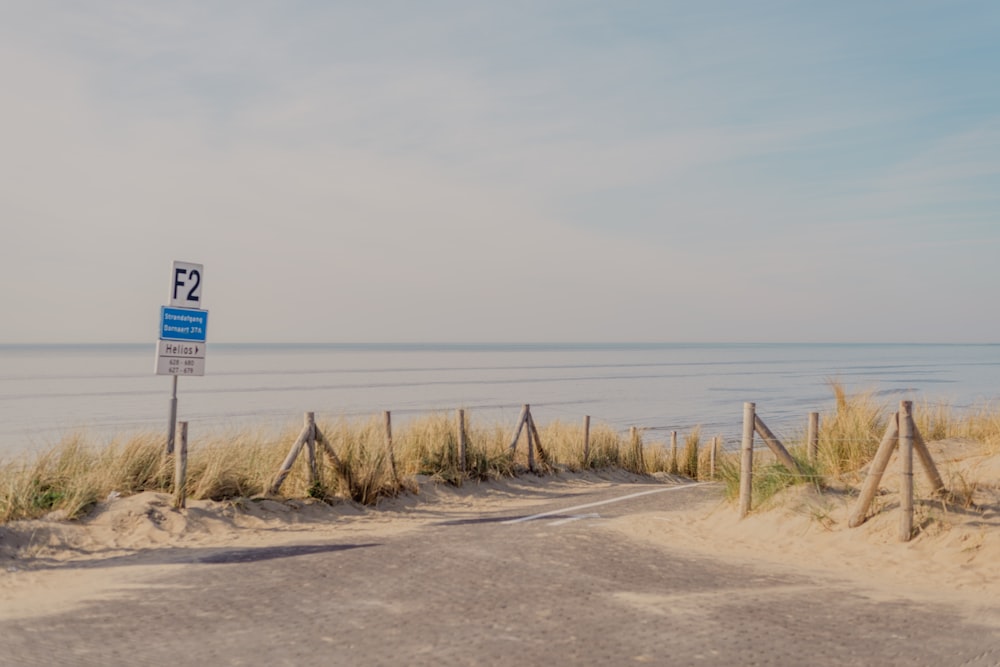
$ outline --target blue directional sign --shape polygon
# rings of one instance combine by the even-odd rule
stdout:
[[[199,342],[205,342],[207,334],[207,324],[208,310],[178,308],[163,306],[161,309],[160,340],[169,340]]]

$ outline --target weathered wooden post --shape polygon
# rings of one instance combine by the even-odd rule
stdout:
[[[807,441],[807,459],[810,464],[815,464],[817,459],[818,453],[819,425],[819,412],[810,412],[808,418]]]
[[[583,449],[583,467],[585,468],[589,467],[590,455],[590,416],[586,415],[584,418]]]
[[[670,455],[669,470],[670,474],[678,474],[679,470],[679,466],[677,457],[678,439],[677,431],[671,431],[670,448]]]
[[[307,455],[309,482],[310,493],[316,487],[319,478],[318,474],[316,454],[316,435],[315,416],[314,412],[306,412],[304,420],[304,429],[307,430],[307,434],[305,443]]]
[[[932,494],[937,497],[946,497],[948,493],[947,489],[924,441],[918,429],[914,424],[913,439],[914,449],[925,470],[927,476],[932,488]]]
[[[187,465],[188,443],[188,422],[179,422],[179,447],[176,448],[174,485],[174,500],[173,504],[176,509],[184,509],[186,506],[186,481]]]
[[[532,436],[532,441],[538,457],[544,467],[550,464],[550,460],[547,453],[544,448],[535,422],[529,410],[527,419],[530,432]]]
[[[913,524],[913,445],[914,425],[912,415],[912,401],[901,401],[899,415],[899,448],[901,463],[901,497],[900,504],[902,513],[901,517],[899,539],[904,542],[908,541],[912,538]]]
[[[741,449],[740,487],[739,510],[740,519],[746,517],[751,508],[752,482],[753,448],[755,425],[755,403],[747,402],[744,405],[743,427]]]
[[[536,472],[535,461],[535,444],[531,424],[530,406],[526,404],[524,407],[525,409],[525,416],[524,420],[525,426],[525,431],[527,442],[528,468],[530,472]]]
[[[716,462],[719,444],[719,436],[713,437],[709,457],[709,479],[714,481],[716,474]]]
[[[460,472],[465,473],[467,466],[467,446],[465,422],[465,413],[464,409],[458,409],[458,461]]]
[[[315,438],[316,431],[314,423],[311,419],[312,413],[305,413],[304,421],[306,425],[290,449],[288,454],[282,464],[273,482],[267,492],[272,495],[277,494],[281,486],[291,470],[291,468],[305,443],[311,438]],[[331,454],[333,450],[328,448]]]
[[[398,478],[394,456],[392,434],[391,415],[390,411],[384,411],[385,435],[385,445],[390,466],[390,469],[394,483],[398,483]]]
[[[803,474],[797,463],[792,457],[788,451],[776,436],[767,426],[760,417],[755,415],[754,418],[754,424],[756,432],[760,435],[777,460],[790,472],[794,474]]]
[[[891,417],[885,433],[873,459],[869,465],[869,470],[861,489],[854,510],[849,518],[848,525],[852,529],[864,523],[867,513],[892,454],[898,442],[899,428],[899,414],[895,413]]]
[[[525,426],[527,415],[530,409],[529,404],[524,404],[518,418],[516,426],[509,447],[511,454],[515,451],[522,431]]]

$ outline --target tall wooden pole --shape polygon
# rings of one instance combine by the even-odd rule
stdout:
[[[586,415],[584,418],[584,423],[583,462],[583,467],[585,468],[589,467],[590,455],[590,416]]]
[[[315,488],[318,481],[318,474],[316,454],[316,429],[314,412],[306,412],[304,418],[304,428],[308,431],[305,443],[307,455],[309,482],[310,491]]]
[[[901,517],[899,539],[905,542],[911,540],[913,529],[913,443],[914,425],[912,417],[912,401],[901,401],[899,416],[899,447],[901,463]]]
[[[755,403],[748,402],[744,404],[743,426],[741,450],[740,487],[739,512],[740,519],[746,517],[751,508],[752,484],[753,447],[755,424]]]
[[[670,455],[669,470],[670,474],[676,474],[679,472],[679,468],[677,456],[678,444],[678,436],[677,431],[671,431],[670,448]]]
[[[818,454],[819,422],[819,412],[810,412],[808,419],[807,442],[807,459],[811,464],[815,464]]]

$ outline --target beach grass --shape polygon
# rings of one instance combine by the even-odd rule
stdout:
[[[800,472],[790,472],[765,449],[754,455],[752,489],[752,506],[761,507],[784,488],[796,485],[811,484],[821,488],[846,479],[857,481],[858,476],[872,459],[898,406],[886,400],[880,400],[872,390],[849,394],[841,382],[829,381],[835,404],[833,410],[820,416],[820,426],[816,460],[807,458],[806,435],[804,431],[792,434],[784,444],[798,465]],[[986,453],[1000,453],[1000,409],[994,406],[983,406],[976,409],[959,411],[944,403],[916,403],[913,408],[914,422],[925,442],[956,438],[979,442]],[[725,494],[731,501],[739,497],[740,452],[730,452],[720,457],[717,463],[717,479],[724,484]]]
[[[336,463],[318,452],[316,479],[311,481],[303,453],[280,488],[281,497],[352,501],[367,505],[415,488],[420,477],[452,485],[506,478],[529,472],[525,434],[512,452],[510,425],[468,423],[465,470],[460,463],[457,424],[452,415],[440,413],[419,417],[395,429],[390,450],[383,419],[319,421],[318,426],[336,455]],[[128,495],[146,491],[173,492],[173,460],[164,453],[164,435],[147,433],[100,443],[79,434],[70,435],[48,450],[0,464],[0,522],[41,517],[53,512],[69,520],[80,516],[96,503],[113,494]],[[855,476],[871,459],[896,408],[869,391],[850,395],[840,383],[830,382],[836,407],[822,416],[816,461],[806,459],[805,433],[794,433],[785,444],[803,472],[792,474],[765,452],[754,457],[753,506],[760,506],[783,488],[799,484],[827,485],[846,476]],[[556,471],[622,470],[641,475],[668,473],[696,479],[708,479],[710,448],[704,446],[699,426],[683,435],[683,447],[674,456],[664,442],[646,441],[649,431],[621,432],[606,424],[593,424],[585,452],[583,426],[554,421],[539,428],[540,450],[536,452],[535,470],[539,475]],[[186,488],[188,498],[218,500],[266,496],[301,426],[276,435],[252,428],[191,442]],[[943,404],[919,404],[914,409],[915,423],[926,441],[958,437],[981,442],[988,453],[1000,452],[1000,409],[988,406],[959,412]],[[739,487],[739,452],[718,452],[715,478],[723,483],[727,497],[737,498]]]
[[[504,425],[470,423],[467,427],[466,466],[461,469],[456,419],[446,414],[432,414],[395,428],[390,449],[382,419],[320,421],[317,425],[337,457],[336,464],[318,451],[316,480],[311,481],[304,451],[281,486],[281,497],[311,497],[329,501],[344,499],[367,505],[415,488],[418,475],[451,485],[510,477],[529,472],[524,434],[513,452],[509,449],[513,431]],[[98,502],[113,494],[128,495],[145,491],[172,492],[174,462],[166,454],[163,434],[143,434],[102,444],[78,435],[71,435],[47,451],[0,465],[0,522],[41,517],[53,512],[66,519],[77,518]],[[300,429],[296,427],[276,436],[250,429],[190,442],[185,492],[189,498],[219,500],[265,496]],[[590,432],[589,450],[584,453],[582,425],[555,422],[538,429],[542,449],[536,453],[536,473],[617,469],[642,475],[667,471],[670,461],[661,448],[644,444],[641,432],[620,433],[607,424],[595,424]],[[697,432],[687,440],[697,448]]]

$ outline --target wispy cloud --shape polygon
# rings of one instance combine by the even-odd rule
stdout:
[[[602,3],[483,5],[443,1],[415,8],[408,3],[244,3],[239,10],[201,3],[106,2],[82,6],[36,3],[0,9],[1,141],[0,213],[12,230],[0,256],[28,285],[8,307],[15,314],[0,340],[105,337],[85,316],[97,290],[115,304],[159,304],[169,259],[203,260],[211,270],[206,292],[219,338],[318,339],[851,339],[861,317],[874,337],[902,337],[907,330],[885,314],[884,300],[911,280],[936,299],[961,289],[973,296],[1000,275],[983,251],[997,240],[998,98],[984,87],[997,51],[988,26],[997,13],[973,2],[953,12],[943,8],[800,7],[792,3],[641,3],[612,8]],[[151,326],[128,308],[114,315],[116,336],[142,340]],[[954,269],[951,278],[932,278],[915,269],[910,252],[926,263],[936,249]],[[248,334],[244,324],[261,303],[276,317]],[[953,336],[951,329],[931,327],[926,338]]]

